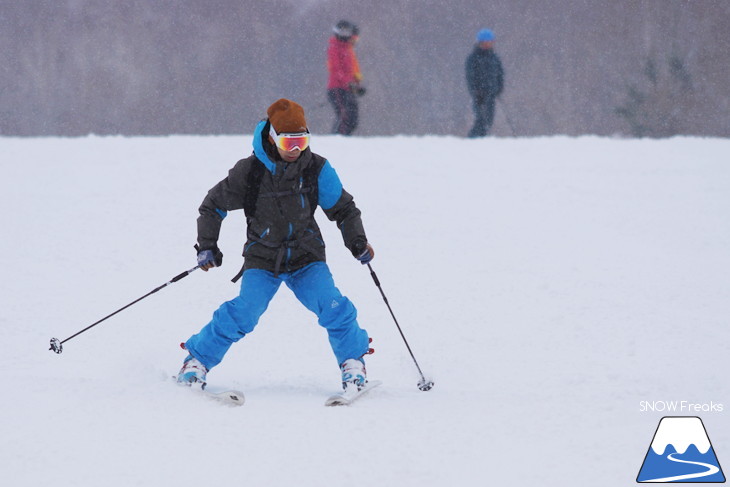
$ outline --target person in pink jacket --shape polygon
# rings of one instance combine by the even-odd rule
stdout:
[[[334,26],[333,31],[334,35],[330,38],[327,54],[327,64],[329,75],[327,90],[328,98],[334,109],[336,117],[333,132],[337,134],[350,135],[358,125],[358,102],[357,98],[365,93],[365,89],[361,85],[362,76],[354,49],[359,36],[359,30],[356,25],[343,19]]]

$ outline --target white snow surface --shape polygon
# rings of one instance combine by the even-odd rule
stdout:
[[[197,271],[67,342],[60,356],[47,350],[51,336],[62,340],[194,266],[197,209],[207,191],[251,150],[251,135],[146,137],[0,138],[3,278],[0,282],[3,380],[0,453],[1,484],[15,487],[213,485],[289,486],[354,485],[405,486],[609,486],[633,484],[662,412],[640,412],[639,401],[679,400],[724,404],[724,411],[700,413],[721,462],[730,462],[728,379],[730,234],[730,140],[681,137],[662,140],[625,140],[600,137],[466,140],[454,137],[313,137],[312,149],[328,158],[359,205],[376,256],[372,264],[422,370],[436,382],[431,392],[417,390],[418,372],[369,273],[345,249],[335,225],[318,212],[336,285],[358,306],[360,323],[373,336],[376,353],[368,358],[368,374],[384,384],[350,407],[326,408],[323,401],[339,389],[339,371],[321,327],[283,285],[254,332],[233,346],[223,363],[209,373],[210,385],[244,390],[247,404],[239,408],[225,407],[171,382],[186,354],[177,346],[207,323],[216,307],[239,292],[229,279],[239,270],[245,234],[243,212],[232,212],[224,222],[220,243],[225,265],[206,273]]]

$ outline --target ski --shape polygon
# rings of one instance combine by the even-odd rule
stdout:
[[[188,385],[177,383],[176,377],[172,376],[173,380],[175,380],[177,385],[183,387],[187,387],[196,393],[230,406],[242,406],[245,402],[245,397],[242,391],[234,390],[227,390],[216,388],[206,387],[205,389],[195,385]]]
[[[205,396],[209,398],[231,406],[242,406],[245,402],[245,396],[241,391],[233,390],[216,391],[207,389],[199,389]]]
[[[325,406],[349,406],[356,400],[374,388],[382,384],[382,381],[376,380],[369,380],[362,389],[358,390],[350,389],[338,394],[333,395],[328,398],[325,403]]]

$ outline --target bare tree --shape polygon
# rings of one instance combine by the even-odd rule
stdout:
[[[616,109],[616,113],[626,121],[630,128],[630,134],[639,137],[666,137],[685,133],[691,112],[698,108],[695,103],[691,76],[682,58],[675,54],[668,57],[665,62],[658,62],[653,58],[646,59],[643,72],[643,79],[628,86],[624,104]]]

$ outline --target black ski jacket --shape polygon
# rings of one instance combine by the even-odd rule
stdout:
[[[466,63],[466,78],[469,92],[472,97],[497,97],[503,91],[504,75],[503,67],[497,54],[491,49],[482,49],[477,45],[467,58]]]
[[[222,221],[230,210],[243,209],[246,215],[247,239],[243,252],[245,269],[264,269],[276,274],[295,271],[313,262],[325,260],[325,244],[314,216],[317,206],[321,207],[329,220],[336,221],[346,246],[356,257],[366,249],[367,241],[361,219],[361,213],[350,194],[344,190],[338,176],[327,160],[306,148],[296,162],[290,163],[281,160],[276,149],[268,140],[270,123],[265,119],[257,125],[254,135],[254,153],[249,157],[238,161],[226,177],[210,190],[200,206],[197,224],[199,250],[216,250]]]

